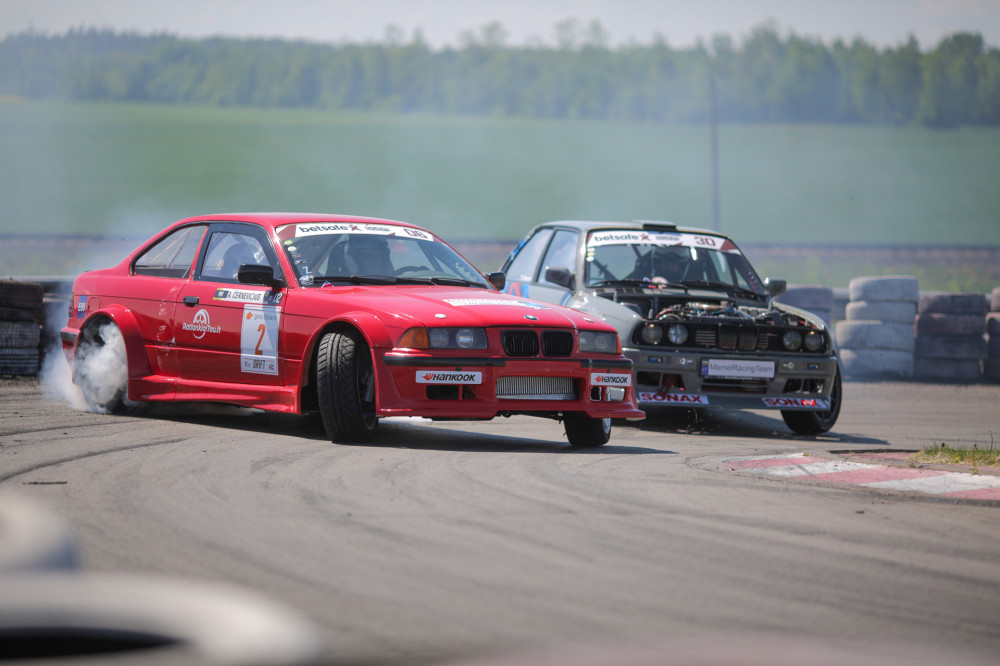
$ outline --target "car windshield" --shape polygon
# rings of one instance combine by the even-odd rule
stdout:
[[[657,288],[669,286],[715,288],[762,296],[767,294],[762,281],[736,245],[728,239],[718,236],[676,232],[657,232],[624,229],[593,231],[587,239],[585,278],[587,286],[637,285]]]
[[[415,228],[383,224],[334,223],[299,223],[280,226],[277,231],[281,246],[294,267],[299,284],[306,287],[319,287],[345,283],[400,284],[464,284],[487,287],[486,280],[475,268],[452,248],[429,232]]]

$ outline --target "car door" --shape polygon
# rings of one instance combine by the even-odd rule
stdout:
[[[193,278],[185,284],[177,300],[175,333],[181,377],[186,380],[269,385],[281,385],[282,377],[279,359],[280,349],[281,305],[286,289],[273,290],[266,286],[240,284],[235,274],[241,264],[269,265],[278,277],[282,277],[276,254],[265,229],[256,225],[241,223],[214,223],[208,230]]]
[[[579,234],[576,230],[543,228],[534,234],[525,244],[507,267],[507,283],[506,292],[560,305],[567,303],[573,293],[569,286],[546,279],[546,268],[563,268],[574,274],[577,269],[579,248]]]

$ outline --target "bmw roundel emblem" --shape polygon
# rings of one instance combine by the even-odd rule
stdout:
[[[536,321],[538,318],[535,316],[530,314],[526,314],[525,313],[524,318],[532,321]]]

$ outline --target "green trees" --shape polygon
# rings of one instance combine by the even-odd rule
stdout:
[[[377,110],[651,122],[701,120],[709,117],[709,78],[715,79],[718,118],[722,121],[916,123],[937,127],[1000,123],[1000,50],[986,47],[980,34],[956,33],[924,53],[915,40],[881,50],[861,39],[829,45],[793,34],[782,36],[769,23],[756,28],[740,46],[724,34],[688,49],[673,49],[662,38],[610,48],[608,32],[596,21],[584,26],[569,18],[555,26],[556,46],[507,46],[507,31],[496,21],[462,35],[459,47],[433,51],[418,31],[407,41],[399,29],[390,27],[382,44],[327,44],[278,40],[192,39],[97,30],[75,30],[55,36],[26,32],[0,40],[0,95],[87,100],[122,100],[170,103]]]

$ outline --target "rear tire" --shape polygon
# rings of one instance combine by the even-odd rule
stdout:
[[[128,373],[125,345],[121,332],[115,324],[109,321],[103,324],[88,326],[81,334],[75,357],[75,376],[89,410],[100,413],[119,413],[125,410],[127,395]]]
[[[611,418],[592,418],[582,413],[569,412],[564,414],[564,423],[566,432],[570,445],[577,448],[602,446],[609,441],[611,430]]]
[[[326,433],[331,441],[340,443],[369,441],[378,424],[375,405],[375,381],[373,365],[367,346],[356,331],[324,333],[319,345],[316,367],[317,390],[320,412]]]
[[[783,419],[788,427],[798,434],[805,435],[816,435],[830,430],[838,419],[842,400],[842,382],[840,372],[838,368],[834,380],[834,384],[830,396],[830,409],[825,411],[797,411],[787,410],[781,412]]]

